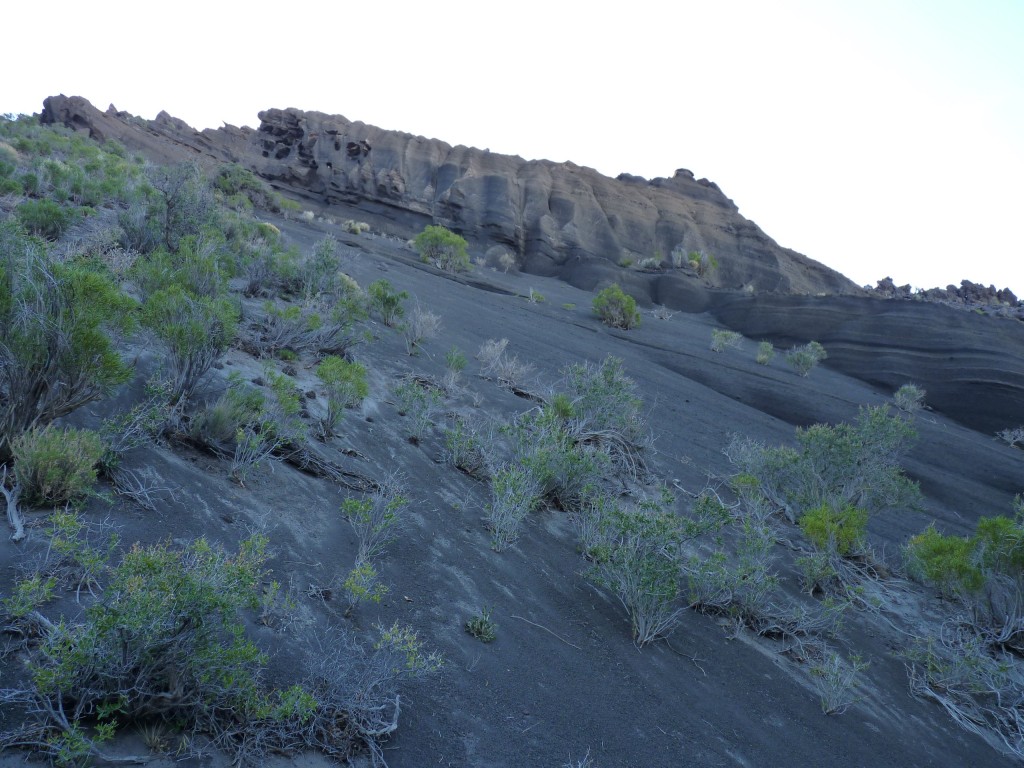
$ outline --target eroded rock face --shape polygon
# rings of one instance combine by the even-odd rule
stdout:
[[[340,203],[365,206],[412,234],[432,222],[459,232],[482,251],[497,245],[515,254],[525,271],[554,276],[606,275],[608,267],[654,259],[647,270],[623,278],[648,298],[693,294],[692,284],[735,290],[808,294],[860,293],[861,289],[837,272],[777,244],[738,212],[736,205],[713,183],[681,168],[670,178],[645,179],[625,174],[613,179],[569,162],[530,161],[350,121],[343,117],[290,109],[272,109],[261,112],[259,129],[229,127],[199,132],[163,113],[152,121],[142,121],[112,109],[103,114],[83,98],[58,96],[46,99],[42,120],[62,123],[100,138],[115,138],[162,161],[174,154],[242,163],[277,186],[328,206]],[[699,251],[715,256],[719,267],[699,276],[684,262],[681,269],[672,266],[672,253]],[[580,270],[583,263],[593,264],[594,270]]]
[[[444,224],[483,246],[501,245],[517,255],[527,272],[560,275],[575,262],[598,259],[615,264],[628,260],[636,264],[652,257],[668,269],[674,252],[701,251],[715,255],[720,266],[704,277],[713,285],[730,288],[803,293],[850,293],[858,289],[840,274],[778,245],[745,218],[716,185],[685,170],[651,181],[623,174],[615,180],[576,164],[525,160],[379,128],[322,113],[272,109],[260,113],[261,124],[254,139],[260,154],[248,163],[267,179],[303,186],[322,197],[325,203],[370,201],[421,215],[424,221]]]
[[[1011,425],[1024,424],[1024,335],[1018,322],[993,318],[928,301],[891,301],[873,297],[831,297],[828,301],[802,296],[767,296],[744,297],[720,295],[710,310],[719,322],[749,338],[772,340],[782,351],[813,338],[824,345],[828,353],[827,366],[879,387],[884,396],[909,382],[925,387],[927,405],[982,433],[992,434]]]

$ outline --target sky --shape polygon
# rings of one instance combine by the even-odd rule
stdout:
[[[518,0],[514,3],[384,0],[267,4],[221,0],[184,0],[158,5],[110,0],[52,0],[46,3],[19,2],[4,11],[6,61],[0,84],[0,113],[36,113],[49,94],[83,95],[101,110],[110,105],[150,119],[163,109],[197,128],[258,124],[258,111],[276,106],[321,111],[388,128],[532,159],[569,160],[612,176],[625,172],[654,179],[684,167],[713,181],[772,238],[868,286],[886,276],[921,289],[965,280],[1024,290],[1024,0],[634,0],[630,3]]]

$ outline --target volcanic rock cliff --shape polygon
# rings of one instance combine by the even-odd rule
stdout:
[[[290,109],[261,111],[259,129],[227,127],[199,132],[164,113],[148,122],[111,108],[102,113],[81,97],[54,96],[45,100],[42,120],[88,131],[96,138],[113,138],[166,162],[173,154],[239,162],[281,189],[323,206],[353,205],[390,223],[395,232],[410,236],[432,222],[458,231],[482,252],[495,246],[514,253],[525,272],[561,277],[588,290],[626,263],[638,264],[652,258],[666,269],[630,273],[619,280],[663,303],[687,305],[697,285],[749,291],[806,294],[857,293],[859,287],[839,273],[778,244],[738,212],[736,205],[712,182],[680,169],[670,178],[645,179],[624,174],[615,179],[569,162],[531,161],[354,122],[340,116]],[[717,259],[718,267],[699,278],[687,268],[670,270],[672,252],[684,253],[703,252]]]

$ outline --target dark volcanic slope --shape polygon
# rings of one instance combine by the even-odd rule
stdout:
[[[841,274],[777,244],[743,215],[714,183],[679,169],[672,178],[644,179],[623,174],[615,180],[571,163],[532,161],[349,121],[344,117],[290,109],[264,110],[258,130],[230,127],[200,132],[163,113],[150,123],[109,108],[104,114],[80,97],[53,96],[44,101],[43,122],[62,123],[100,138],[114,138],[163,160],[174,152],[239,162],[284,189],[322,205],[357,205],[411,235],[432,222],[449,226],[480,247],[500,246],[516,254],[526,272],[563,277],[581,263],[596,262],[608,267],[627,259],[635,263],[658,256],[667,264],[673,251],[703,251],[716,257],[720,266],[708,277],[714,285],[734,289],[807,294],[858,292],[858,287]],[[693,282],[695,276],[680,273],[668,281]]]
[[[723,324],[753,339],[768,339],[782,348],[814,339],[825,345],[829,355],[828,366],[890,392],[909,382],[925,387],[929,405],[946,415],[987,434],[1024,423],[1024,327],[1016,320],[998,319],[937,304],[858,297],[831,297],[827,300],[795,296],[724,297],[716,296],[712,314]]]

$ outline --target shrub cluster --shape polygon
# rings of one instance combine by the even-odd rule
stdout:
[[[827,354],[823,346],[814,340],[804,345],[792,348],[786,355],[786,360],[800,376],[807,376],[814,367],[827,358]]]
[[[441,226],[428,225],[414,240],[414,246],[424,262],[428,262],[447,272],[458,272],[470,270],[470,263],[466,240],[459,235]]]
[[[618,284],[614,284],[599,292],[594,298],[592,303],[595,314],[607,325],[615,328],[630,329],[640,326],[640,313],[637,308],[635,299],[627,295]]]

